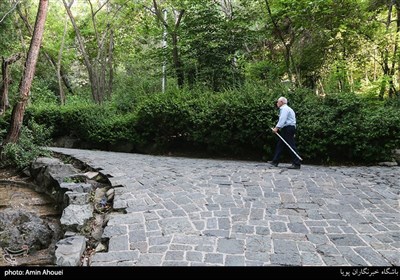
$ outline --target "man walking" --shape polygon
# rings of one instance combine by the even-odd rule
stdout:
[[[287,99],[284,97],[280,97],[277,101],[277,106],[280,110],[278,124],[272,129],[274,133],[280,132],[280,136],[288,143],[293,150],[290,153],[292,160],[292,165],[288,169],[300,169],[301,165],[300,159],[292,152],[294,151],[298,154],[296,147],[294,136],[296,131],[296,117],[295,113],[292,108],[287,105]],[[278,166],[280,157],[285,147],[285,143],[280,138],[277,143],[275,153],[272,161],[270,164],[274,166]]]

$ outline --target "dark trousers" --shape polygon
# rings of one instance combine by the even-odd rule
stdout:
[[[297,157],[287,146],[279,137],[279,139],[277,143],[274,156],[272,161],[275,163],[279,163],[279,158],[280,160],[281,155],[285,148],[289,150],[293,164],[298,165],[302,164],[301,163],[299,159]],[[280,135],[290,146],[298,155],[298,152],[296,148],[295,140],[294,138],[296,130],[295,126],[286,126],[279,130]]]

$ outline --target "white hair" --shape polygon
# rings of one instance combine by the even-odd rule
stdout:
[[[287,104],[287,99],[285,97],[281,97],[277,100],[280,101],[285,104]]]

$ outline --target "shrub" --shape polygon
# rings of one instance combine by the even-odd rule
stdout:
[[[22,169],[26,167],[38,157],[44,155],[49,155],[49,152],[44,149],[44,147],[49,141],[49,134],[44,127],[39,125],[32,121],[26,126],[22,126],[20,136],[17,143],[8,143],[2,147],[1,158],[1,167],[12,166]]]
[[[278,138],[269,130],[277,123],[279,113],[275,106],[278,96],[286,96],[291,107],[296,111],[298,129],[296,139],[299,151],[305,162],[332,163],[370,163],[390,159],[391,150],[400,146],[400,119],[397,106],[369,101],[354,94],[330,94],[324,97],[318,96],[307,90],[299,88],[293,88],[289,85],[279,85],[267,88],[261,85],[253,84],[216,93],[207,90],[193,89],[170,90],[165,93],[153,94],[136,99],[134,107],[122,111],[114,104],[95,105],[85,102],[64,106],[40,106],[29,108],[28,117],[47,127],[54,127],[52,136],[71,135],[76,136],[94,148],[108,149],[114,143],[132,143],[138,151],[167,153],[173,151],[198,152],[211,157],[218,156],[247,159],[271,159]]]

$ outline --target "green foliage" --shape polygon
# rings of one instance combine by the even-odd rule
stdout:
[[[34,79],[32,84],[31,91],[31,101],[35,103],[44,103],[45,105],[46,106],[50,104],[58,104],[59,102],[56,97],[54,91],[50,90],[48,87],[47,81],[43,79]]]
[[[63,107],[59,107],[53,104],[39,104],[33,105],[28,107],[25,112],[25,116],[24,116],[26,120],[32,120],[39,124],[40,124],[46,127],[52,127],[51,134],[51,138],[53,138],[64,134],[63,129],[63,120],[61,111]]]
[[[210,91],[199,94],[195,92],[178,91],[152,96],[143,103],[138,110],[137,131],[148,144],[155,145],[158,150],[176,149],[180,147],[188,147],[217,156],[240,157],[248,158],[252,157],[261,158],[265,148],[268,153],[272,152],[270,145],[264,147],[265,141],[272,141],[272,135],[269,131],[275,114],[274,105],[277,94],[274,90],[267,90],[261,86],[248,85],[240,89],[226,90],[220,93],[214,93]]]
[[[186,95],[185,92],[176,91],[174,92],[169,92],[166,94],[156,94],[151,96],[142,103],[140,105],[137,110],[136,130],[140,137],[150,144],[156,144],[161,147],[168,147],[170,143],[185,142],[187,139],[190,122],[188,122],[190,114],[187,102],[190,98],[190,95]]]
[[[400,145],[399,122],[400,118],[395,107],[370,106],[355,94],[333,94],[323,97],[309,99],[298,107],[298,142],[302,144],[300,150],[304,153],[304,157],[314,161],[327,163],[348,162],[359,162],[370,163],[385,160],[391,160],[391,151]]]
[[[46,126],[55,126],[53,137],[71,135],[78,138],[91,148],[112,149],[115,144],[130,143],[136,152],[175,152],[199,153],[210,156],[219,156],[250,159],[271,159],[277,139],[270,130],[278,120],[278,111],[275,107],[275,102],[279,96],[287,96],[290,105],[296,112],[298,124],[297,139],[299,151],[306,162],[329,163],[371,163],[390,159],[391,150],[400,146],[400,118],[398,114],[398,107],[384,103],[366,102],[365,98],[354,94],[331,94],[324,97],[317,96],[307,89],[294,88],[289,84],[279,84],[269,88],[255,84],[247,84],[242,87],[216,93],[198,88],[194,89],[171,90],[163,94],[144,95],[138,98],[133,109],[127,113],[117,110],[114,104],[106,104],[99,106],[84,103],[64,106],[34,106],[29,108],[27,116]]]
[[[2,147],[1,155],[1,159],[0,167],[10,166],[14,166],[20,169],[22,169],[26,167],[37,158],[40,156],[49,156],[49,151],[47,151],[43,148],[49,143],[49,128],[46,128],[32,121],[26,126],[22,126],[20,136],[17,143],[8,143]]]
[[[260,88],[248,86],[244,91],[234,90],[227,90],[219,94],[208,97],[204,100],[201,114],[197,115],[193,115],[195,122],[192,133],[194,141],[206,146],[209,151],[217,155],[232,156],[254,156],[257,152],[259,157],[262,153],[262,144],[265,140],[267,136],[265,132],[268,131],[268,126],[271,122],[274,113],[273,106],[274,95]]]
[[[227,20],[218,7],[218,3],[207,1],[199,1],[203,3],[193,4],[186,12],[186,16],[182,26],[181,45],[182,55],[185,61],[184,65],[186,69],[189,84],[196,82],[207,86],[216,91],[220,91],[226,86],[234,86],[242,83],[243,79],[243,75],[234,62],[236,58],[238,49],[240,49],[244,41],[244,32],[239,22],[233,19]]]
[[[116,79],[115,83],[116,85],[116,89],[113,93],[112,100],[112,104],[117,110],[121,112],[126,113],[133,111],[136,107],[139,102],[144,99],[149,95],[157,92],[161,92],[161,85],[159,77],[155,77],[148,74],[152,71],[145,71],[145,73],[139,72],[139,69],[130,69],[134,72],[141,73],[136,75],[122,75]],[[145,68],[144,64],[141,71]],[[137,66],[131,66],[133,68]]]
[[[108,104],[100,106],[83,102],[81,103],[75,103],[61,107],[57,106],[33,106],[27,109],[26,119],[32,119],[41,124],[54,127],[52,134],[53,139],[64,136],[69,136],[78,137],[83,143],[90,143],[92,148],[101,148],[106,149],[111,145],[122,142],[127,142],[136,143],[137,140],[133,124],[135,117],[133,114],[117,114],[114,108]]]
[[[355,144],[355,153],[362,154],[362,158],[366,161],[370,162],[385,161],[391,161],[391,151],[400,147],[400,125],[399,127],[400,120],[399,109],[394,106],[389,106],[387,107],[371,107],[363,108],[361,114],[366,116],[361,132]],[[369,139],[366,142],[365,139]]]
[[[303,151],[306,155],[316,159],[320,158],[327,162],[333,159],[339,160],[345,160],[352,161],[355,157],[353,146],[354,142],[354,138],[359,134],[359,127],[363,121],[360,117],[360,104],[355,96],[337,95],[329,95],[324,98],[318,98],[321,100],[316,100],[306,107],[307,113],[298,108],[299,114],[302,118],[299,117],[299,142],[304,143]]]
[[[268,1],[271,6],[272,18],[268,14],[265,1],[243,1],[174,0],[158,1],[160,7],[168,10],[168,49],[161,48],[163,27],[150,10],[142,6],[152,7],[152,1],[143,2],[113,0],[96,13],[93,24],[88,3],[79,3],[80,13],[73,11],[91,61],[96,65],[104,53],[99,49],[97,38],[106,46],[113,39],[112,56],[107,56],[107,61],[112,62],[113,90],[109,105],[93,106],[90,82],[76,44],[76,37],[61,1],[55,1],[48,14],[44,39],[31,90],[31,104],[25,113],[25,123],[33,133],[25,132],[21,139],[23,146],[29,146],[28,139],[43,145],[45,137],[26,121],[32,120],[48,128],[53,139],[63,136],[77,136],[86,147],[110,149],[120,143],[130,143],[139,151],[147,151],[147,147],[163,152],[185,148],[189,151],[200,150],[210,154],[234,157],[271,157],[277,139],[268,129],[277,121],[279,111],[274,108],[276,97],[286,96],[297,114],[298,122],[297,140],[300,152],[305,160],[325,163],[340,162],[372,162],[389,159],[391,149],[399,147],[399,113],[398,56],[396,22],[386,22],[391,2],[351,0],[280,0]],[[0,29],[0,53],[6,58],[18,52],[24,52],[31,35],[9,1],[0,1],[1,18]],[[65,25],[67,27],[62,56],[61,67],[72,84],[73,95],[66,91],[66,106],[59,107],[57,98],[58,86],[54,66],[47,61],[44,51],[56,62]],[[177,32],[179,54],[185,76],[185,88],[177,90],[173,65],[171,31]],[[12,80],[9,95],[11,106],[18,99],[18,86],[25,62],[21,59],[9,68]],[[20,3],[21,10],[32,25],[38,1],[26,0]],[[161,94],[162,65],[165,61],[167,68],[167,93]],[[5,137],[11,111],[4,118],[0,118],[0,137]],[[176,30],[173,9],[186,10],[180,25]],[[25,161],[17,147],[11,145],[8,149],[18,163]],[[323,93],[327,96],[321,97],[303,88],[295,88],[292,82]],[[387,100],[387,92],[392,81],[396,96]],[[357,92],[361,95],[346,93]]]
[[[14,17],[14,13],[8,13],[8,11],[12,10],[12,3],[8,1],[0,1],[0,19],[2,19],[0,26],[0,38],[2,38],[0,41],[0,54],[6,58],[15,53],[19,51],[18,48],[20,44],[20,40],[18,32],[15,32]]]
[[[9,124],[9,120],[8,122],[9,117],[7,114],[7,119],[4,117],[0,117],[0,139],[3,139],[4,138],[7,131]],[[1,144],[1,140],[0,142]]]
[[[284,74],[284,66],[270,61],[265,60],[263,61],[248,63],[246,63],[245,72],[246,78],[252,81],[264,81],[276,84],[279,80]]]

